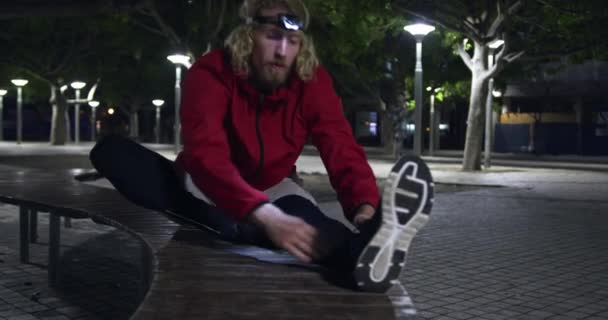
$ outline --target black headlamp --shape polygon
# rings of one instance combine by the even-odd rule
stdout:
[[[275,25],[285,30],[290,31],[294,31],[303,30],[304,26],[304,22],[294,15],[281,14],[274,16],[257,16],[253,17],[252,21],[259,24],[270,24]]]

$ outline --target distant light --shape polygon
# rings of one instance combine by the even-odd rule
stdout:
[[[7,90],[3,89],[0,89],[0,97],[3,96],[5,96],[7,94]]]
[[[14,84],[14,85],[18,87],[22,87],[28,84],[29,81],[24,79],[14,79],[10,81]]]
[[[434,93],[435,91],[436,93],[444,89],[440,87],[438,87],[434,89]]]
[[[434,89],[430,86],[429,85],[426,89],[426,91],[430,91],[429,92]]]
[[[109,108],[107,111],[107,112],[109,115],[113,115],[115,112],[114,108]]]
[[[73,82],[69,85],[74,89],[79,90],[85,87],[87,83],[79,81],[74,81],[76,82]]]
[[[407,124],[406,126],[406,130],[409,131],[415,131],[415,124]]]
[[[92,106],[90,107],[95,108],[99,106],[100,104],[100,102],[98,101],[93,100],[88,102],[89,106]]]
[[[68,88],[68,85],[64,85],[60,87],[60,91],[61,93],[65,92]]]
[[[369,126],[369,131],[373,136],[377,135],[377,123],[375,122],[371,122]]]
[[[492,93],[493,96],[497,98],[498,98],[502,96],[502,92],[498,90],[493,90]]]
[[[503,45],[504,44],[504,40],[497,39],[489,43],[488,46],[489,47],[492,49],[496,49]]]
[[[408,25],[404,27],[404,30],[415,36],[424,36],[431,32],[435,30],[435,27],[421,23],[417,23],[417,24]]]
[[[442,130],[449,130],[449,125],[447,124],[439,124],[439,129]]]
[[[426,130],[428,132],[430,132],[430,127],[427,127]]]
[[[173,54],[175,55],[170,55],[166,58],[170,61],[175,64],[180,64],[186,67],[186,68],[190,68],[191,66],[190,57],[182,54]]]
[[[157,107],[162,107],[160,106],[164,105],[165,101],[161,99],[156,99],[152,100],[153,105],[155,105]]]

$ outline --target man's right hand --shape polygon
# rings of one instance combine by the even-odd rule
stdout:
[[[286,214],[279,208],[272,204],[264,204],[253,212],[251,215],[252,222],[263,228],[272,242],[279,247],[286,250],[296,257],[300,260],[307,263],[320,258],[323,254],[318,247],[318,235],[317,230],[300,218]]]

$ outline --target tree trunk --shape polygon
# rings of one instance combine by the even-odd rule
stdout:
[[[465,142],[465,147],[462,168],[463,171],[477,171],[481,170],[481,153],[483,142],[483,138],[485,118],[485,103],[486,99],[488,78],[484,74],[487,69],[485,60],[486,52],[485,46],[475,41],[474,54],[471,60],[472,66],[472,76],[470,96],[469,111],[467,121],[467,128]]]
[[[405,84],[400,73],[396,76],[392,75],[383,82],[381,89],[381,95],[386,107],[383,116],[383,138],[385,151],[397,158],[403,153],[403,141],[406,135],[405,130],[405,121],[407,120],[409,111],[405,109],[406,100],[405,93]]]
[[[137,111],[131,111],[129,115],[129,135],[132,139],[137,140],[139,139],[139,126],[138,115]]]
[[[52,145],[64,145],[70,141],[69,134],[70,126],[68,114],[68,105],[67,100],[57,85],[51,85],[51,97],[50,102],[52,106],[52,117],[51,122],[50,143]]]
[[[394,141],[395,133],[394,125],[389,115],[389,109],[388,111],[389,105],[382,112],[382,140],[384,148],[386,154],[394,154],[395,146],[395,139]]]

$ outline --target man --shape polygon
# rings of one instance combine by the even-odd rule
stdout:
[[[381,204],[375,177],[343,114],[341,103],[333,88],[330,75],[318,63],[311,40],[305,32],[309,22],[309,13],[301,0],[246,0],[241,9],[243,24],[235,29],[228,38],[224,49],[213,51],[202,57],[191,67],[184,82],[184,93],[181,113],[184,148],[174,164],[126,139],[111,137],[101,140],[91,153],[91,160],[100,173],[107,177],[127,198],[139,204],[216,230],[223,239],[286,250],[301,261],[318,263],[332,269],[351,273],[362,290],[385,291],[400,274],[412,236],[426,223],[432,203],[433,187],[428,167],[417,157],[402,158],[394,167],[383,192]],[[295,162],[308,138],[318,148],[345,215],[359,230],[354,232],[323,214],[310,194],[297,185],[290,177],[295,173]]]

